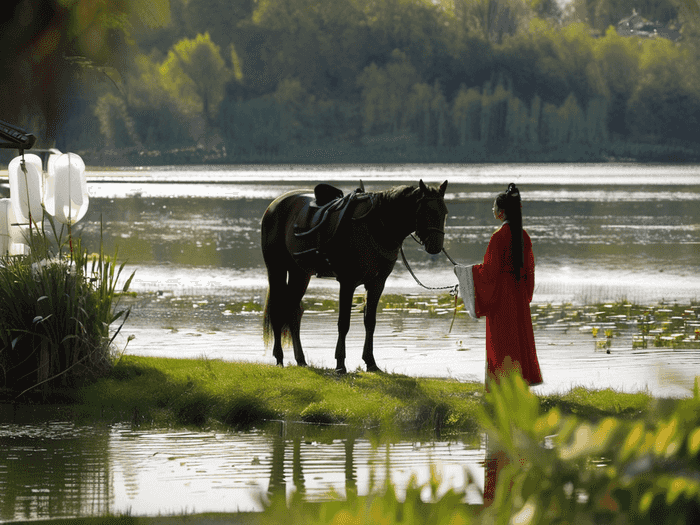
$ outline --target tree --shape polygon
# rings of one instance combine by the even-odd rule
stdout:
[[[639,74],[639,60],[636,40],[620,36],[613,27],[609,27],[604,38],[597,39],[594,49],[594,60],[605,83],[601,94],[608,100],[608,129],[613,133],[624,135],[628,133],[626,118],[627,102],[635,87]]]
[[[105,147],[109,149],[113,149],[118,146],[122,147],[127,146],[135,146],[140,149],[144,148],[136,131],[134,121],[130,116],[123,98],[115,95],[111,92],[108,92],[99,98],[94,109],[95,115],[98,119],[99,123],[100,131],[105,140]],[[123,130],[123,133],[117,133],[118,130]],[[124,139],[128,137],[128,141]]]
[[[254,0],[184,0],[183,13],[183,23],[185,32],[188,36],[207,33],[211,35],[211,39],[224,49],[228,49],[232,45],[239,48],[240,42],[238,25],[252,15],[255,4]]]
[[[455,0],[455,11],[456,15],[468,29],[469,33],[478,34],[482,39],[496,43],[502,43],[505,36],[516,34],[519,30],[526,29],[530,20],[534,15],[533,7],[545,10],[544,2],[535,2],[531,5],[523,0]]]
[[[163,87],[178,103],[183,113],[188,114],[201,113],[210,125],[214,122],[218,108],[224,97],[226,83],[232,78],[232,71],[226,65],[220,53],[220,48],[212,42],[209,33],[197,35],[194,39],[182,39],[171,50],[160,68],[160,76]]]
[[[19,124],[31,120],[44,122],[46,142],[53,145],[60,125],[67,117],[67,100],[79,91],[75,73],[89,68],[101,72],[112,70],[124,74],[129,64],[128,54],[129,31],[131,27],[151,28],[164,25],[169,21],[169,0],[104,2],[81,0],[58,2],[50,0],[36,0],[31,2],[14,2],[10,5],[5,4],[6,13],[13,13],[0,23],[0,47],[2,54],[0,61],[0,114],[4,120]]]
[[[637,140],[654,141],[666,140],[697,141],[700,136],[700,92],[696,86],[686,85],[684,81],[683,63],[679,61],[658,63],[646,70],[628,101],[627,110],[627,117],[632,134]]]
[[[482,105],[481,94],[479,90],[475,88],[466,89],[463,84],[454,100],[452,110],[453,124],[458,131],[459,135],[459,142],[460,146],[465,146],[467,142],[480,141],[481,117]]]
[[[164,59],[156,50],[149,56],[140,54],[135,57],[133,66],[126,79],[127,95],[127,105],[134,120],[137,132],[149,149],[171,149],[192,141],[188,135],[187,117],[180,112],[178,104],[165,89],[161,80],[160,67]]]
[[[257,2],[251,20],[240,27],[245,36],[245,43],[240,46],[247,84],[260,93],[269,93],[275,90],[277,82],[287,78],[297,78],[306,91],[322,99],[333,96],[346,99],[356,95],[356,77],[371,60],[372,54],[385,48],[372,35],[360,3],[353,0],[337,0],[333,2],[322,0],[262,0]]]
[[[373,63],[364,70],[357,81],[362,93],[365,133],[398,132],[402,124],[406,111],[411,89],[418,79],[415,69],[408,60],[405,54],[396,49],[392,54],[392,60],[385,67],[380,67]]]

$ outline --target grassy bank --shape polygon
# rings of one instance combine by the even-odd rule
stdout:
[[[333,417],[357,424],[416,426],[417,414],[443,413],[447,428],[460,430],[465,421],[489,433],[489,445],[497,461],[503,461],[491,507],[463,505],[463,492],[450,490],[439,494],[437,477],[423,487],[412,482],[400,499],[392,484],[385,484],[363,497],[349,490],[345,498],[318,503],[306,503],[298,493],[289,500],[273,497],[262,513],[202,514],[145,518],[126,516],[69,520],[73,523],[165,524],[194,523],[289,524],[403,524],[410,525],[512,523],[696,523],[700,512],[700,486],[696,474],[700,459],[700,383],[696,386],[693,398],[664,403],[644,395],[577,389],[563,396],[541,398],[531,393],[520,377],[507,378],[489,394],[480,397],[481,385],[442,380],[416,379],[390,374],[349,374],[340,378],[319,370],[190,360],[127,358],[117,365],[112,376],[80,392],[84,398],[75,409],[128,416],[130,410],[145,419],[192,424],[181,416],[203,412],[201,402],[208,401],[201,423],[207,425],[233,424],[241,392],[256,395],[257,413],[278,410],[283,417],[302,418],[316,394],[328,402],[328,416],[342,397],[346,407]],[[217,420],[217,415],[229,414],[228,422]],[[67,520],[51,520],[45,523],[67,523]],[[429,426],[430,418],[421,419]]]
[[[73,392],[69,404],[62,406],[65,416],[80,422],[130,422],[137,425],[160,426],[183,426],[238,429],[264,425],[266,421],[281,420],[323,424],[343,424],[358,430],[378,433],[448,435],[475,433],[479,430],[478,413],[483,406],[484,393],[482,383],[464,383],[448,379],[418,378],[395,374],[350,373],[341,377],[329,370],[291,366],[284,368],[252,363],[239,363],[202,359],[191,360],[124,356],[114,367],[109,376]],[[629,394],[608,390],[594,391],[578,388],[568,393],[541,397],[543,410],[558,406],[561,411],[595,420],[609,416],[631,419],[644,417],[653,405],[653,399],[645,393]]]

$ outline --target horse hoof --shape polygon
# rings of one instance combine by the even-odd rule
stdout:
[[[282,361],[278,361],[276,364],[276,366],[280,367],[284,367],[284,365]]]
[[[338,375],[343,375],[347,373],[347,371],[345,367],[335,368],[335,373],[340,374]]]
[[[297,366],[304,367],[308,366],[306,365],[308,364],[304,361],[300,361],[302,362],[297,362]]]
[[[367,365],[367,372],[381,372],[380,368],[375,364],[371,365]]]

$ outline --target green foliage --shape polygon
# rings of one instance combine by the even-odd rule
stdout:
[[[178,104],[183,114],[203,114],[206,118],[213,119],[224,97],[224,87],[234,73],[227,67],[221,55],[219,46],[213,43],[208,33],[198,35],[193,39],[184,38],[174,45],[165,61],[160,66],[160,81],[165,91],[169,93]]]
[[[71,257],[64,257],[60,251],[65,247],[55,229],[54,224],[50,222],[57,242],[58,254],[53,256],[47,232],[33,230],[30,241],[32,253],[26,256],[7,256],[0,259],[0,368],[2,372],[0,387],[20,395],[39,386],[46,395],[55,387],[74,386],[77,382],[104,374],[111,366],[112,354],[111,350],[110,327],[121,319],[122,326],[130,311],[118,309],[119,295],[128,291],[133,273],[119,291],[116,286],[125,265],[116,266],[115,259],[105,255],[101,248],[99,254],[89,255],[78,240],[71,240]]]
[[[364,111],[363,128],[366,134],[375,134],[387,132],[395,133],[399,131],[408,109],[408,103],[411,90],[417,79],[415,68],[410,63],[405,54],[396,49],[391,56],[391,61],[384,67],[380,67],[373,63],[362,72],[357,81],[362,93]]]
[[[172,24],[151,35],[134,35],[137,48],[123,73],[118,96],[109,82],[85,101],[91,123],[70,124],[67,129],[81,129],[99,125],[104,141],[71,148],[82,152],[91,146],[154,152],[147,157],[171,162],[180,149],[205,146],[201,155],[228,162],[299,160],[437,160],[600,159],[612,157],[677,158],[697,154],[700,69],[697,62],[699,39],[690,22],[692,11],[682,4],[679,12],[667,2],[638,4],[634,7],[647,18],[669,24],[684,22],[683,39],[622,37],[613,26],[632,9],[624,0],[576,1],[559,8],[550,0],[427,1],[423,0],[342,0],[331,4],[319,0],[233,1],[172,0]]]
[[[494,500],[483,518],[499,523],[521,520],[530,523],[690,523],[700,514],[700,484],[694,474],[700,465],[700,393],[697,379],[694,398],[677,404],[669,415],[660,412],[646,421],[623,421],[609,417],[594,423],[572,416],[564,417],[557,407],[542,414],[537,397],[531,394],[521,377],[514,375],[501,378],[500,385],[493,385],[479,421],[489,433],[489,447],[492,452],[499,451],[507,458],[498,476]]]
[[[481,98],[481,93],[475,88],[466,89],[463,84],[454,102],[452,114],[454,127],[459,130],[459,146],[465,146],[467,142],[479,141],[481,136],[481,113],[482,109]]]
[[[106,149],[112,149],[119,147],[142,146],[139,136],[136,132],[134,119],[130,115],[126,104],[123,98],[110,92],[105,94],[98,99],[94,109],[95,115],[99,122],[99,129],[104,139]]]

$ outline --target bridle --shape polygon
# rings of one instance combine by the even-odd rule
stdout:
[[[403,248],[403,244],[401,244],[400,251],[404,265],[419,286],[429,290],[451,290],[452,295],[456,295],[458,285],[439,287],[431,287],[424,284],[420,281],[410,266],[406,258]],[[420,245],[425,246],[424,234],[428,232],[436,232],[445,235],[444,226],[441,228],[434,226],[428,226],[420,227],[418,224],[418,216],[421,214],[417,214],[415,236],[413,232],[409,235]],[[447,211],[442,197],[422,197],[419,201],[419,208],[427,201],[437,201],[442,205],[442,210]],[[458,265],[449,255],[443,247],[441,250],[454,266]]]
[[[443,228],[435,226],[423,226],[419,224],[419,219],[422,215],[420,212],[421,207],[430,205],[431,202],[436,202],[439,209],[444,213],[446,218],[447,209],[444,203],[444,199],[442,196],[438,197],[429,197],[423,196],[418,201],[418,211],[416,214],[416,223],[415,232],[419,239],[419,244],[424,245],[425,243],[424,239],[427,233],[432,232],[436,232],[445,236],[444,226],[445,222],[443,219]]]

